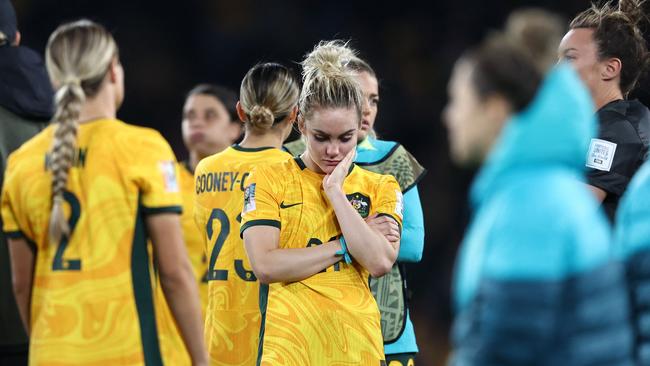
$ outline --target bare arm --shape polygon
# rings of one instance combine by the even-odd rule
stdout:
[[[208,359],[203,339],[204,335],[198,289],[182,236],[182,231],[178,214],[155,214],[146,217],[147,227],[151,236],[160,272],[161,283],[165,296],[180,330],[183,339],[194,365],[208,365]]]
[[[16,300],[17,305],[23,324],[28,335],[30,334],[30,310],[31,294],[33,279],[34,264],[35,254],[25,239],[21,238],[8,238],[10,257],[11,262],[13,290]]]
[[[335,254],[341,247],[338,240],[311,247],[295,249],[279,249],[280,230],[274,226],[251,226],[243,232],[244,244],[254,272],[261,283],[288,282],[297,281],[307,278],[340,261],[341,257]]]
[[[587,186],[594,194],[597,200],[602,203],[606,197],[607,196],[607,192],[604,190],[598,187],[587,184]]]
[[[387,238],[379,232],[372,229],[349,203],[342,187],[343,183],[353,159],[355,151],[353,149],[339,164],[332,173],[327,175],[323,180],[323,186],[326,194],[334,210],[350,253],[373,277],[379,277],[390,271],[397,257],[399,249],[399,241],[392,245]]]

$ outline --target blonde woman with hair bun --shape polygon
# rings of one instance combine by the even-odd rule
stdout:
[[[242,214],[241,232],[252,269],[262,285],[260,289],[261,327],[259,342],[258,365],[326,365],[330,364],[375,365],[385,364],[379,311],[368,285],[368,276],[380,276],[388,272],[397,258],[402,217],[402,195],[398,184],[392,176],[376,174],[359,168],[352,163],[362,118],[363,96],[355,75],[346,66],[356,52],[340,41],[320,42],[303,60],[303,86],[299,101],[299,128],[306,142],[306,151],[298,157],[279,163],[256,167],[248,180]],[[365,219],[379,216],[383,223],[370,225]]]
[[[240,101],[235,105],[239,118],[244,124],[245,134],[241,143],[228,147],[223,151],[202,160],[195,169],[195,187],[194,218],[199,227],[207,256],[208,268],[205,276],[208,286],[205,337],[212,365],[253,365],[256,361],[261,319],[259,308],[259,282],[252,270],[241,238],[237,233],[245,198],[244,189],[255,166],[285,161],[292,157],[280,149],[285,139],[289,136],[298,111],[299,81],[288,68],[276,63],[261,63],[251,68],[242,80],[240,91]]]
[[[156,322],[147,235],[151,239],[163,290],[194,365],[207,365],[207,356],[203,342],[198,293],[183,241],[179,218],[181,200],[176,179],[175,156],[166,142],[156,131],[129,125],[115,118],[124,96],[124,74],[114,38],[100,25],[86,19],[60,25],[51,36],[46,49],[46,65],[56,91],[56,111],[51,125],[10,156],[2,196],[3,229],[9,238],[15,292],[21,316],[30,336],[30,364],[109,364],[114,365],[163,364]]]

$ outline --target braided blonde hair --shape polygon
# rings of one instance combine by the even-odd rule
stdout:
[[[52,209],[49,226],[50,242],[57,243],[63,235],[69,236],[70,230],[63,209],[64,194],[69,171],[73,162],[76,146],[79,115],[86,98],[95,96],[100,88],[111,63],[118,54],[117,46],[113,38],[105,28],[98,24],[88,20],[81,20],[60,25],[50,37],[46,49],[46,66],[52,82],[58,89],[55,96],[56,111],[52,121],[56,126],[51,152],[50,167],[52,174]]]

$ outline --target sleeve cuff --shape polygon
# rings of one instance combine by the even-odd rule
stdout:
[[[378,217],[382,216],[386,216],[391,218],[395,220],[399,227],[400,233],[402,232],[402,225],[400,221],[395,215],[386,213],[378,213],[377,215]]]
[[[243,237],[243,232],[247,229],[253,226],[270,226],[275,227],[279,229],[281,229],[281,222],[277,220],[267,219],[259,219],[257,220],[252,220],[245,223],[241,226],[240,233],[240,237]]]
[[[27,239],[23,232],[19,230],[15,231],[7,231],[3,232],[6,237],[8,238],[17,239]]]
[[[630,181],[630,178],[621,174],[614,172],[610,172],[607,174],[587,174],[587,182],[588,184],[602,189],[607,192],[622,196],[626,188]]]
[[[182,214],[182,207],[180,206],[174,206],[154,207],[150,207],[142,206],[141,210],[144,215],[149,215],[167,213],[171,213]]]

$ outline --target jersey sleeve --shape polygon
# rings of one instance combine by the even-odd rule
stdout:
[[[643,146],[634,129],[627,121],[621,121],[601,127],[598,137],[591,140],[586,164],[588,184],[619,196],[623,194],[630,180],[638,168],[642,160]]]
[[[246,188],[244,194],[244,203],[242,211],[242,217],[240,233],[242,236],[244,231],[250,227],[260,225],[281,228],[280,213],[280,206],[281,200],[278,196],[279,188],[275,182],[281,181],[273,178],[272,173],[267,167],[256,167],[252,172],[248,180],[249,184]]]
[[[373,213],[380,215],[386,215],[391,217],[397,221],[401,229],[403,218],[404,202],[402,192],[399,185],[393,176],[385,175],[380,179],[377,190],[377,196],[375,200],[377,203]]]
[[[15,238],[24,237],[25,233],[20,228],[17,208],[18,208],[16,185],[19,180],[16,176],[17,174],[14,159],[10,157],[5,175],[5,179],[2,190],[1,202],[2,228],[4,235],[10,238]]]
[[[145,133],[135,154],[135,160],[131,167],[132,176],[140,191],[144,214],[150,214],[170,212],[182,213],[182,197],[180,192],[179,171],[175,156],[169,145],[159,133],[152,131],[147,134]]]
[[[193,214],[194,221],[198,229],[203,233],[209,216],[209,210],[207,207],[206,199],[206,195],[200,195],[196,191],[193,197],[194,203]],[[193,178],[196,186],[197,179],[203,174],[205,174],[205,160],[201,160],[195,169]]]

